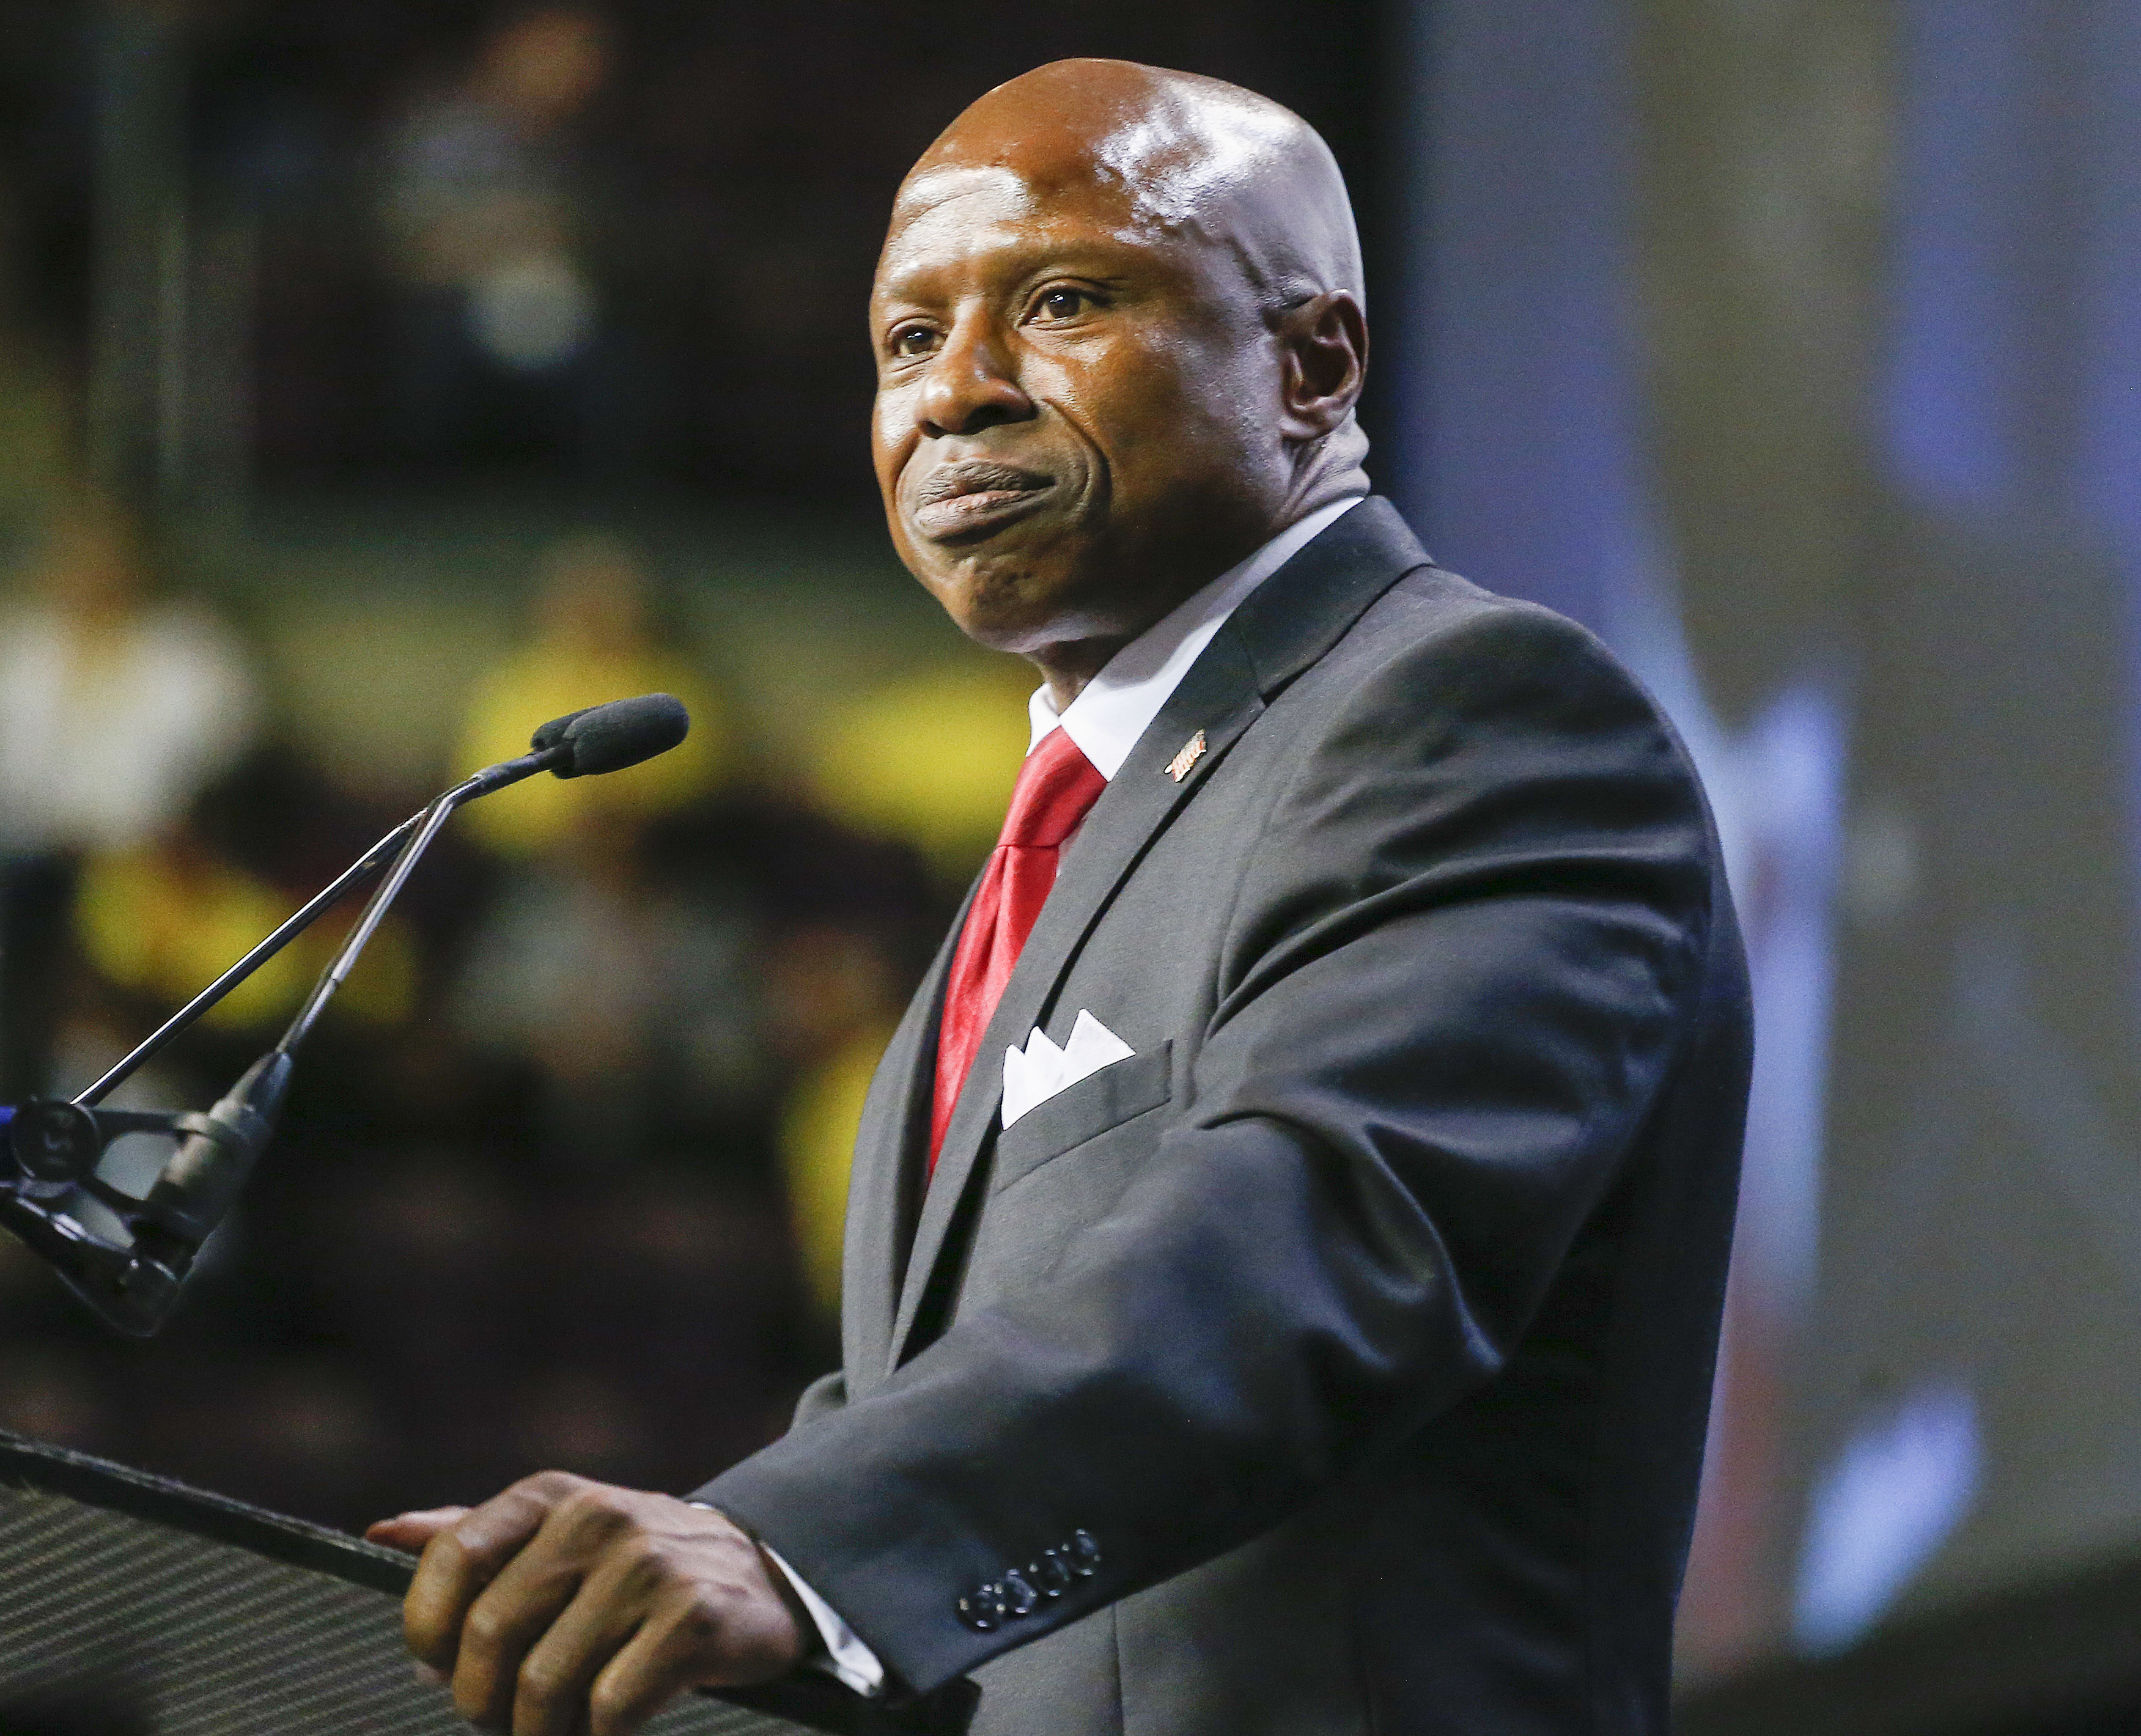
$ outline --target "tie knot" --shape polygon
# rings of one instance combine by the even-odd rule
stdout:
[[[1055,848],[1073,833],[1105,786],[1105,780],[1061,727],[1051,730],[1029,754],[1021,767],[999,842],[1001,846]]]

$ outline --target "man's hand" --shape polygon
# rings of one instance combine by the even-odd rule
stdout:
[[[559,1472],[527,1478],[481,1507],[405,1513],[369,1527],[370,1540],[423,1553],[405,1605],[405,1631],[412,1653],[450,1682],[458,1710],[477,1725],[521,1736],[628,1736],[685,1688],[755,1684],[784,1674],[804,1656],[809,1625],[795,1607],[786,1582],[748,1536],[721,1515],[667,1496],[621,1488]]]

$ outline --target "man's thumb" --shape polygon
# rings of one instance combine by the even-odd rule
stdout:
[[[414,1553],[421,1552],[436,1534],[455,1522],[470,1510],[465,1507],[457,1506],[403,1513],[372,1523],[364,1533],[367,1541]]]

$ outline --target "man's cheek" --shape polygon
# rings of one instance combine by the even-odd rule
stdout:
[[[914,417],[912,391],[904,390],[895,393],[880,391],[874,402],[871,425],[873,460],[880,484],[889,499],[898,478],[919,443]]]

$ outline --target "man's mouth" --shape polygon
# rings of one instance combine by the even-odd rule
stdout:
[[[997,462],[970,460],[945,465],[931,472],[916,489],[909,516],[916,529],[933,540],[943,540],[992,529],[1030,509],[1054,487],[1053,478]]]

